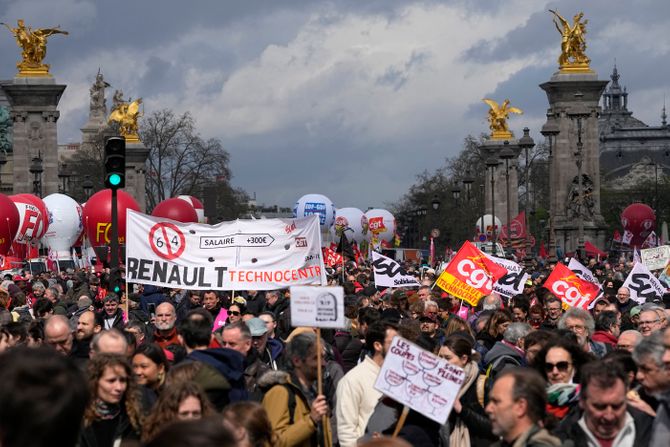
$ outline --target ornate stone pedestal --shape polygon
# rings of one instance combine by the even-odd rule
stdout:
[[[124,190],[136,200],[142,212],[146,212],[146,184],[145,177],[146,171],[145,164],[150,150],[140,141],[126,143],[126,185]]]
[[[3,83],[2,87],[11,105],[11,115],[13,122],[13,193],[33,193],[33,176],[29,171],[30,164],[33,157],[40,155],[42,159],[43,171],[41,175],[42,191],[42,197],[58,191],[59,184],[58,172],[57,121],[59,117],[57,106],[66,86],[57,84],[52,77],[16,77],[13,82]]]
[[[600,248],[604,247],[606,237],[604,220],[600,210],[600,179],[598,117],[600,111],[599,100],[608,81],[598,80],[596,72],[587,73],[583,72],[568,73],[560,72],[553,75],[549,81],[540,85],[547,95],[549,103],[547,118],[557,124],[559,132],[554,139],[553,152],[550,165],[552,184],[550,188],[550,209],[557,246],[565,252],[571,252],[578,248],[578,234],[580,210],[583,221],[584,238]],[[581,124],[583,202],[579,206],[577,156],[580,124]]]
[[[485,158],[494,157],[498,159],[500,164],[495,168],[494,179],[495,217],[501,221],[503,225],[507,225],[507,202],[508,196],[510,203],[510,219],[514,219],[519,213],[518,198],[518,159],[521,149],[517,140],[510,138],[510,140],[503,140],[493,139],[486,140],[480,147]],[[492,210],[491,201],[492,197],[491,190],[491,168],[489,167],[486,173],[485,190],[485,214],[492,214]],[[506,191],[506,175],[505,160],[500,158],[500,154],[505,147],[509,148],[515,156],[508,160],[509,174],[509,191]],[[509,145],[504,143],[508,141]]]

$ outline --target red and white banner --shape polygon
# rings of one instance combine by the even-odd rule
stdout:
[[[467,302],[473,306],[477,305],[478,301],[484,296],[493,293],[493,283],[507,274],[507,269],[498,265],[467,240],[446,268],[436,281],[436,285],[448,293]]]
[[[625,230],[624,233],[623,237],[621,242],[626,245],[629,245],[633,238],[633,233],[628,230]]]
[[[329,267],[337,267],[338,265],[342,265],[343,261],[343,257],[332,249],[327,247],[323,247],[322,250],[323,254],[324,264]]]
[[[129,282],[169,287],[202,290],[270,290],[296,285],[326,284],[326,279],[321,250],[321,239],[318,215],[312,215],[302,218],[286,219],[239,220],[211,225],[191,223],[182,223],[127,210],[126,276]]]
[[[554,295],[560,299],[565,307],[578,307],[582,309],[587,310],[591,301],[595,299],[600,292],[600,287],[592,282],[579,278],[577,275],[562,263],[557,263],[551,274],[544,283],[544,287],[551,291]]]

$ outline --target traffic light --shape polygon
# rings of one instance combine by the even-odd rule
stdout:
[[[125,187],[125,139],[121,137],[109,137],[105,142],[105,155],[104,159],[105,171],[105,187],[112,189],[120,189]]]
[[[114,293],[121,298],[122,293],[123,287],[122,288],[124,282],[119,268],[112,268],[110,271],[109,282],[109,286],[108,291]]]

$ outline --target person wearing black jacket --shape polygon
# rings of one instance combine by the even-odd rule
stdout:
[[[271,311],[275,316],[277,325],[275,330],[276,336],[282,340],[286,340],[291,331],[290,313],[289,302],[287,298],[283,294],[281,290],[266,291],[266,303],[264,311]]]

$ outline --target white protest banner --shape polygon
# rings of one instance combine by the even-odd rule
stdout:
[[[665,268],[668,263],[670,259],[670,246],[664,245],[658,247],[646,249],[642,249],[640,252],[641,258],[641,262],[650,270],[654,270],[661,269]]]
[[[186,224],[163,218],[159,218],[128,210],[127,214],[126,277],[129,282],[179,288],[202,290],[272,290],[295,285],[326,284],[325,270],[321,254],[321,241],[318,215],[292,219],[239,220],[211,225],[190,223]]]
[[[522,266],[513,261],[489,255],[485,253],[486,256],[498,265],[507,269],[508,273],[496,281],[493,285],[493,291],[502,296],[509,298],[519,294],[523,293],[524,283],[531,277],[524,270]]]
[[[302,286],[292,286],[290,289],[290,302],[291,324],[294,327],[304,326],[309,327],[331,328],[338,329],[345,327],[344,306],[344,293],[342,287],[324,287]]]
[[[374,279],[376,286],[385,287],[418,287],[421,285],[414,276],[410,275],[395,261],[374,251],[372,253],[373,257]]]
[[[665,292],[665,289],[661,283],[649,270],[646,266],[641,263],[635,263],[633,268],[624,282],[623,287],[627,287],[630,291],[630,298],[641,304],[645,303],[647,299],[661,298]]]
[[[464,370],[450,364],[445,360],[423,349],[401,337],[395,335],[374,386],[376,390],[422,414],[440,424],[445,423],[451,411],[461,385],[465,378]]]
[[[580,278],[599,285],[600,287],[600,283],[590,270],[582,264],[575,258],[570,258],[569,265],[568,263],[568,268],[576,274]]]

